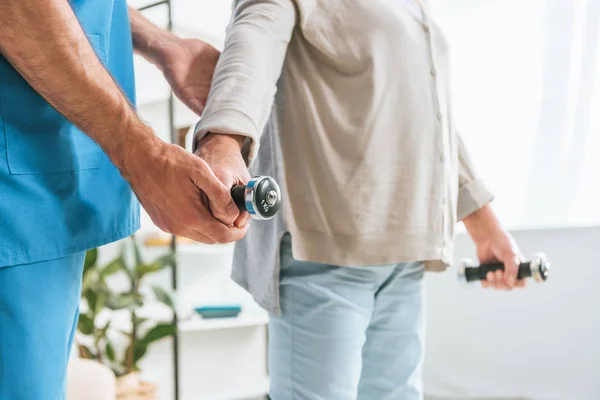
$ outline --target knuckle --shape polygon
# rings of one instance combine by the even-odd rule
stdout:
[[[230,191],[223,185],[218,185],[215,189],[215,194],[218,200],[219,201],[224,202],[228,202],[231,196]]]

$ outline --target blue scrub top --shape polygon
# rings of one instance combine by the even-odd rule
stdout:
[[[130,235],[139,228],[139,205],[129,186],[99,146],[63,117],[30,87],[12,66],[0,54],[0,267],[37,262],[61,257],[112,242]],[[99,58],[134,105],[135,99],[133,52],[126,0],[70,0],[71,5]]]

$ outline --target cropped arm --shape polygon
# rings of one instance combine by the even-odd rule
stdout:
[[[296,8],[292,0],[236,0],[232,17],[227,32],[224,48],[216,68],[211,88],[204,113],[196,126],[194,143],[198,143],[207,133],[214,133],[246,136],[250,142],[249,151],[249,163],[255,158],[260,137],[270,114],[276,91],[276,84],[280,76],[287,49],[296,21]]]
[[[476,174],[465,145],[459,133],[458,136],[459,180],[459,189],[457,207],[457,216],[458,220],[462,220],[492,201],[494,197],[492,193],[487,188],[481,179],[477,178]]]

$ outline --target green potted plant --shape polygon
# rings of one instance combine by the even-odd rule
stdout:
[[[171,252],[147,263],[143,260],[140,249],[133,236],[123,241],[120,253],[116,258],[104,265],[98,264],[98,249],[89,250],[86,255],[83,274],[82,293],[82,310],[77,324],[79,357],[96,360],[110,367],[118,378],[118,399],[154,399],[155,386],[139,380],[139,363],[146,353],[151,344],[176,332],[176,325],[173,320],[167,321],[157,321],[151,318],[140,316],[140,308],[151,303],[160,302],[174,314],[175,304],[172,295],[159,286],[149,287],[143,283],[148,276],[173,265],[174,256]],[[127,314],[128,327],[113,326],[112,317],[115,312]],[[126,290],[115,290],[106,283],[109,277],[118,280],[119,275],[125,283]],[[115,337],[119,343],[113,343]]]

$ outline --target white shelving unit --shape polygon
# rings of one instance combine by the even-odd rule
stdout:
[[[177,248],[177,289],[179,345],[179,400],[251,400],[262,399],[268,394],[269,386],[266,355],[268,314],[254,303],[249,295],[230,279],[234,245],[208,245],[200,243],[178,243]],[[165,362],[171,358],[171,348],[163,346],[162,351],[156,350],[155,359],[144,363],[143,370],[148,380],[158,383],[161,399],[173,400],[172,376],[166,370]],[[234,305],[240,305],[243,311],[235,318],[204,319],[195,313],[194,307],[213,305]],[[140,310],[140,315],[159,320],[168,320],[171,314],[165,306],[159,305]],[[145,248],[150,260],[169,250],[166,244],[148,246],[149,242]],[[170,271],[165,271],[152,277],[148,283],[168,286]],[[147,229],[139,239],[157,238],[155,230]]]
[[[225,244],[223,245],[219,244],[211,245],[200,243],[181,243],[177,245],[177,254],[186,256],[193,255],[203,256],[204,255],[226,255],[231,253],[234,248],[234,244]],[[169,246],[165,245],[153,245],[149,248],[161,250],[159,251],[163,252],[168,250]]]
[[[230,276],[233,249],[232,245],[177,244],[177,293],[179,317],[184,319],[178,322],[179,336],[178,343],[179,365],[179,400],[255,400],[266,395],[269,387],[267,372],[266,349],[268,316],[253,303],[250,297],[231,281]],[[170,0],[173,32],[179,36],[204,40],[218,49],[222,48],[226,28],[231,12],[231,2],[208,0]],[[154,129],[158,136],[167,141],[171,139],[171,122],[168,110],[170,90],[162,74],[156,67],[137,55],[135,61],[137,109],[142,119]],[[145,378],[157,384],[160,390],[158,398],[165,400],[174,400],[172,349],[170,342],[166,340],[152,347],[143,364],[142,370]],[[193,307],[219,304],[240,304],[243,312],[237,318],[217,319],[202,319],[193,312]],[[173,126],[177,128],[196,124],[198,117],[175,98],[173,106]],[[168,6],[157,5],[144,11],[144,16],[159,26],[168,27]],[[151,277],[152,284],[169,286],[170,279],[169,270]],[[127,0],[130,5],[137,8],[156,3],[156,0]],[[168,246],[157,246],[147,250],[154,255],[164,253]],[[143,218],[142,228],[153,228],[150,218]],[[164,317],[161,310],[156,310],[156,317]],[[155,310],[147,310],[150,315],[155,316]]]
[[[185,255],[224,255],[228,254],[232,252],[234,248],[234,244],[218,245],[210,245],[199,243],[194,244],[179,244],[177,250],[178,254]]]
[[[264,326],[268,324],[268,315],[265,313],[257,314],[259,313],[247,314],[241,313],[238,317],[232,318],[203,319],[198,317],[194,317],[188,320],[182,321],[179,323],[178,328],[181,333],[186,333],[203,331],[214,330],[232,329],[252,327],[260,326]]]

